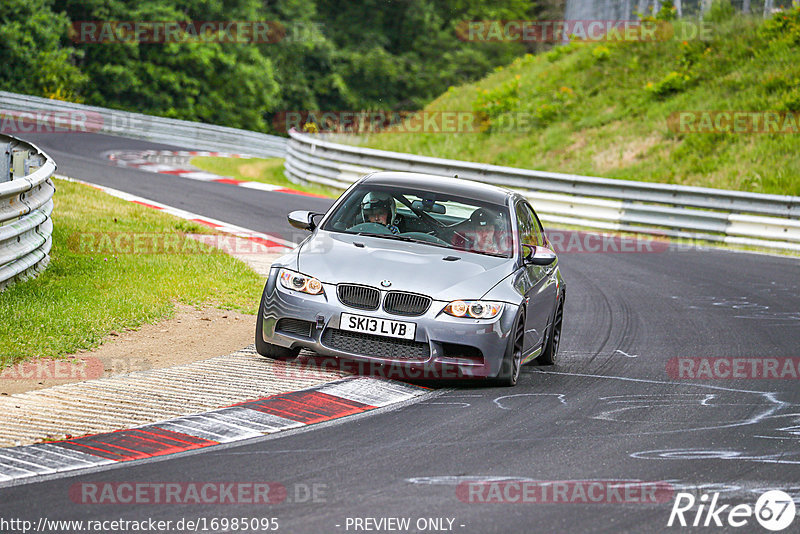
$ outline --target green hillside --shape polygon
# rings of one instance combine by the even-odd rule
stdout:
[[[659,28],[665,38],[655,42],[610,42],[562,46],[545,53],[521,57],[478,82],[450,89],[424,109],[477,112],[484,121],[482,133],[379,133],[357,139],[363,145],[383,149],[526,168],[617,178],[714,187],[800,196],[800,7],[767,20],[740,16],[718,3],[704,22],[712,37],[707,40],[677,40],[674,35],[683,35],[680,21]],[[675,113],[717,111],[776,112],[778,126],[787,133],[752,133],[744,122],[735,133],[693,133],[681,131]],[[503,125],[519,125],[524,117],[530,124],[509,128]]]

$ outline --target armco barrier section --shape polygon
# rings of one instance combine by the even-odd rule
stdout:
[[[56,169],[54,161],[34,145],[12,137],[0,135],[0,291],[17,281],[36,275],[47,267],[52,241],[53,224],[50,217],[53,209],[53,196],[55,189],[51,178]]]
[[[25,129],[32,131],[84,131],[150,141],[191,149],[240,153],[261,157],[284,157],[287,138],[239,129],[115,110],[0,91],[0,122],[4,116],[12,119],[20,132],[5,132],[24,137]]]
[[[300,133],[292,130],[286,153],[285,175],[292,181],[316,183],[340,189],[346,188],[362,175],[377,170],[407,171],[462,178],[521,190],[531,201],[543,221],[609,231],[628,232],[788,250],[800,250],[800,197],[762,194],[706,188],[611,179],[538,171],[399,153],[335,143],[316,135]]]

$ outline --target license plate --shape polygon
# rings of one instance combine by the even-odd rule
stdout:
[[[416,323],[406,322],[342,313],[340,321],[340,328],[344,330],[389,337],[413,340],[415,337]]]

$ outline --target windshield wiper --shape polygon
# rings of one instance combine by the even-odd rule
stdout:
[[[414,238],[409,237],[395,234],[379,234],[367,232],[359,232],[354,235],[376,237],[381,238],[392,239],[409,242],[425,242]]]
[[[452,248],[450,245],[437,243],[429,241],[396,234],[378,234],[367,232],[359,232],[354,235],[366,236],[390,239],[407,242],[421,243],[423,244],[447,248]]]

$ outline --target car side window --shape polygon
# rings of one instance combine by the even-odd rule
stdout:
[[[520,239],[521,244],[532,245],[536,245],[536,234],[534,228],[535,224],[528,209],[522,201],[516,204],[516,210],[517,222]]]
[[[531,207],[526,203],[524,203],[525,210],[528,214],[531,221],[532,229],[535,240],[535,245],[540,246],[544,246],[545,243],[542,228],[535,213]]]

